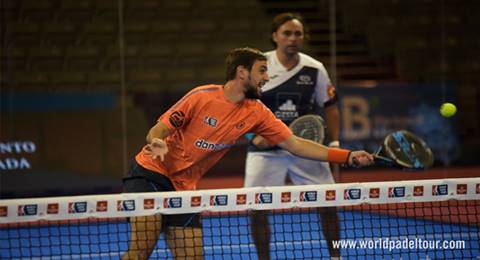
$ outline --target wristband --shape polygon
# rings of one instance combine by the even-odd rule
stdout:
[[[349,156],[351,151],[349,150],[337,148],[328,148],[327,159],[327,161],[335,163],[344,164],[348,164],[348,162]]]
[[[335,141],[331,141],[328,145],[330,147],[340,147],[340,142],[337,140],[333,140]]]

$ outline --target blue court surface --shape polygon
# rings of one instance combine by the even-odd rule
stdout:
[[[342,239],[363,240],[385,240],[416,239],[445,241],[454,240],[465,240],[464,249],[414,249],[362,248],[341,249],[342,259],[480,259],[480,230],[478,225],[450,224],[411,218],[401,218],[372,213],[352,211],[339,211]],[[129,236],[129,224],[123,221],[119,223],[104,222],[18,228],[1,228],[0,233],[0,259],[119,259],[120,255],[127,249]],[[327,246],[324,239],[318,215],[314,213],[297,212],[270,215],[273,237],[270,245],[273,259],[329,259]],[[255,248],[249,234],[249,218],[244,215],[223,215],[219,217],[203,217],[205,259],[257,259]],[[171,259],[171,255],[163,239],[160,239],[155,250],[150,259]]]

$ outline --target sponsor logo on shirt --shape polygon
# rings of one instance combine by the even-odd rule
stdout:
[[[270,78],[270,80],[272,80],[280,76],[277,74],[274,75],[271,75]]]
[[[305,85],[307,86],[314,85],[314,83],[309,75],[300,75],[298,78],[297,82],[295,83],[298,85]]]
[[[328,85],[327,90],[327,94],[330,99],[334,97],[336,95],[336,91],[335,86],[331,85]]]
[[[216,118],[208,116],[206,116],[203,121],[206,124],[211,127],[215,128],[217,125],[218,120]]]
[[[245,126],[245,122],[243,121],[241,122],[237,124],[236,123],[236,127],[237,129],[241,129]]]
[[[195,141],[195,146],[201,149],[216,151],[228,148],[232,146],[234,144],[229,144],[221,143],[217,144],[208,142],[208,141],[201,139],[197,139],[199,140]]]
[[[296,111],[296,106],[297,105],[293,104],[293,101],[289,99],[290,100],[288,100],[280,106],[279,107],[280,110],[285,111]]]
[[[282,120],[284,120],[298,117],[299,115],[296,106],[291,99],[287,99],[286,102],[279,106],[277,111],[275,111],[275,116]]]
[[[184,123],[185,115],[182,111],[175,111],[171,113],[169,117],[169,122],[176,128],[182,127]]]

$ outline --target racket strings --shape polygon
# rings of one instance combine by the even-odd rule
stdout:
[[[308,115],[304,115],[292,121],[289,126],[292,131],[295,135],[318,143],[322,143],[324,138],[324,128],[323,119],[317,115],[310,114]]]
[[[391,158],[408,167],[417,169],[422,168],[426,168],[430,167],[433,163],[433,155],[430,149],[420,138],[406,131],[399,131],[387,136],[387,137],[384,143],[385,149]]]
[[[321,142],[323,139],[323,125],[321,122],[310,120],[304,120],[302,121],[298,121],[291,125],[292,132],[296,135],[305,139],[311,140],[317,142]]]

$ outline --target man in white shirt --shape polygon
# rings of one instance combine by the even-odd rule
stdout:
[[[339,129],[340,121],[335,90],[322,63],[307,55],[300,52],[307,34],[304,21],[301,16],[290,13],[283,13],[274,17],[272,25],[272,42],[277,49],[266,53],[268,71],[270,79],[262,89],[261,101],[280,119],[287,125],[295,119],[303,115],[317,113],[319,109],[323,109],[327,128],[326,130],[330,141],[329,146],[339,147]],[[277,146],[271,146],[262,136],[252,136],[247,156],[246,165],[245,187],[266,186],[280,186],[285,185],[287,176],[294,185],[321,184],[328,184],[335,183],[329,164],[325,162],[313,161],[298,157]],[[252,232],[259,259],[270,259],[270,229],[268,223],[268,213],[264,211],[255,211],[252,217]],[[335,208],[320,208],[320,212],[324,234],[328,244],[331,257],[339,257],[339,250],[334,248],[331,241],[339,239],[339,228],[338,219]]]

